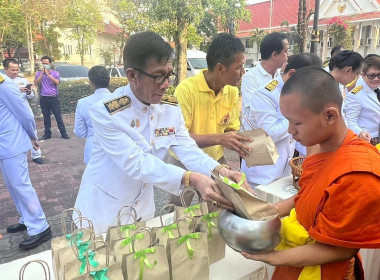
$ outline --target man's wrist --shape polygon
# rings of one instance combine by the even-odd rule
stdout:
[[[184,187],[190,187],[190,179],[192,172],[190,171],[186,171],[183,176],[182,182],[183,182]]]

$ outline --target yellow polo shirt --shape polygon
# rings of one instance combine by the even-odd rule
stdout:
[[[174,95],[176,96],[184,117],[186,127],[190,133],[203,135],[223,133],[232,130],[236,131],[240,129],[239,112],[239,99],[238,88],[228,85],[221,89],[217,97],[214,91],[210,89],[205,79],[204,74],[207,70],[203,70],[202,72],[195,76],[185,79],[176,87]],[[219,160],[224,154],[224,147],[220,145],[203,148],[203,151],[216,160]]]

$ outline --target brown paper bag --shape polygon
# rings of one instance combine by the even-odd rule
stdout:
[[[177,206],[177,211],[175,212],[173,220],[176,221],[180,217],[181,217],[185,216],[190,218],[197,217],[201,216],[208,213],[208,209],[207,204],[206,202],[201,201],[199,195],[194,188],[186,188],[181,191],[180,196],[181,202],[183,207]],[[192,192],[194,193],[196,198],[197,198],[197,202],[195,205],[187,206],[184,200],[184,194],[187,192]]]
[[[219,216],[220,212],[213,212],[204,215],[198,218],[197,227],[197,232],[207,232],[207,239],[209,259],[209,263],[210,265],[224,258],[225,256],[225,251],[226,245],[224,239],[220,235],[218,229]]]
[[[116,241],[120,240],[122,238],[132,237],[135,232],[139,229],[145,227],[146,225],[145,221],[137,222],[137,212],[133,207],[129,206],[124,206],[118,211],[117,218],[117,225],[108,227],[106,235],[105,241],[110,247],[112,253],[113,251],[114,245]],[[122,224],[122,218],[127,216],[133,217],[134,222],[130,224]],[[122,232],[122,236],[120,235],[120,231]],[[127,212],[128,209],[131,212]]]
[[[212,172],[212,177],[216,182],[224,197],[232,203],[234,208],[237,215],[243,218],[257,221],[264,220],[273,219],[278,214],[273,205],[262,200],[257,197],[239,186],[240,183],[246,179],[244,177],[241,182],[237,183],[232,182],[228,182],[229,180],[218,175]],[[225,180],[226,182],[222,181]]]
[[[103,244],[102,245],[107,247],[108,249],[106,258],[106,262],[105,265],[101,264],[102,268],[104,265],[104,268],[100,269],[93,268],[90,264],[89,262],[89,258],[87,258],[86,271],[86,273],[77,277],[76,277],[71,280],[94,280],[103,279],[104,276],[111,280],[115,279],[116,280],[120,279],[122,280],[123,276],[121,268],[121,263],[119,262],[112,263],[112,258],[110,254],[110,250],[107,244],[103,242]],[[91,253],[90,249],[95,251],[97,250],[92,248],[94,247],[96,242],[93,242],[89,247],[89,248],[87,254]]]
[[[193,280],[209,280],[209,274],[208,248],[207,243],[207,233],[203,232],[191,233],[187,234],[174,239],[169,239],[167,248],[170,268],[170,279]],[[177,222],[184,219],[190,219],[187,217],[181,217]],[[192,218],[192,223],[196,223]]]
[[[81,213],[78,209],[74,208],[70,208],[65,210],[64,210],[61,215],[61,223],[63,234],[63,236],[60,236],[52,239],[51,243],[52,261],[52,266],[55,279],[58,279],[57,262],[58,260],[57,255],[57,251],[62,248],[71,246],[71,234],[69,234],[73,231],[68,232],[67,230],[66,223],[66,219],[68,215],[69,212],[76,212],[78,216],[79,217],[83,217]],[[89,223],[89,226],[92,226],[92,232],[93,230],[93,225]]]
[[[244,116],[240,116],[241,126],[244,131],[237,132],[241,135],[253,138],[253,142],[245,141],[241,142],[253,150],[244,159],[248,167],[255,166],[270,165],[274,165],[277,161],[279,157],[278,151],[273,141],[269,135],[261,128],[254,129],[249,119]],[[251,130],[246,130],[243,125],[242,118],[249,124]]]
[[[148,228],[142,228],[133,236],[132,247],[134,252],[127,255],[123,255],[122,266],[123,273],[124,279],[131,280],[146,280],[157,279],[168,280],[170,279],[168,259],[166,254],[165,247],[161,245],[151,245],[151,234]],[[144,236],[149,238],[149,246],[139,250],[135,247],[136,235],[145,232],[149,233],[144,235]]]
[[[29,265],[32,263],[37,263],[41,265],[43,269],[44,273],[44,280],[51,280],[50,270],[49,266],[45,261],[41,260],[32,260],[30,261],[29,261],[22,266],[19,273],[19,280],[24,280],[24,277],[25,271],[28,265]],[[42,278],[37,278],[40,280],[42,280]],[[32,275],[35,277],[36,277],[36,275]],[[30,277],[29,279],[31,279]]]

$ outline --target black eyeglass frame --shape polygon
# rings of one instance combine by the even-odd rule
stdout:
[[[380,73],[374,74],[375,73],[371,74],[365,74],[369,80],[374,80],[376,76],[380,81]]]
[[[175,78],[176,77],[175,73],[173,73],[166,75],[153,75],[146,72],[139,68],[135,67],[132,68],[136,70],[139,72],[144,75],[153,79],[156,84],[163,84],[167,78],[168,81],[170,81],[170,78],[173,77]],[[156,80],[160,78],[163,79],[162,81],[158,80]]]

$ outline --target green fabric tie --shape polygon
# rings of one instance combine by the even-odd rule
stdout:
[[[97,267],[99,263],[98,262],[94,260],[95,252],[94,252],[90,250],[89,251],[88,255],[87,255],[83,255],[78,257],[78,258],[81,263],[80,269],[79,270],[79,274],[82,275],[85,273],[85,267],[86,269],[87,260],[86,262],[87,256],[88,256],[89,260],[90,267],[91,266],[95,268]]]
[[[130,224],[122,226],[119,228],[121,232],[127,231],[126,232],[125,237],[130,237],[129,230],[136,230],[137,228],[136,224]]]
[[[189,207],[184,210],[184,212],[185,214],[190,213],[192,218],[193,217],[195,216],[194,210],[199,209],[200,209],[200,205],[198,204],[196,205],[194,205]]]
[[[177,229],[178,227],[177,223],[175,223],[164,227],[162,230],[162,231],[164,235],[167,231],[168,233],[169,238],[174,238],[173,231],[173,229]]]
[[[188,253],[190,259],[193,259],[194,254],[195,250],[191,247],[190,240],[191,239],[199,239],[200,237],[198,233],[190,233],[178,239],[177,244],[180,245],[185,242],[187,247]]]
[[[140,259],[139,280],[141,280],[143,279],[143,275],[144,265],[151,269],[157,264],[157,261],[155,260],[153,265],[151,264],[150,263],[146,255],[151,253],[155,253],[157,249],[153,248],[146,248],[148,249],[141,250],[134,254],[134,258],[135,260],[139,258]]]
[[[245,180],[246,178],[244,171],[242,174],[242,178],[239,183],[237,183],[233,181],[226,177],[223,177],[223,182],[235,189],[240,189],[245,190],[245,189],[241,187],[241,186]]]
[[[91,241],[84,242],[79,240],[76,245],[78,249],[78,256],[82,256],[87,250],[91,243]]]
[[[133,237],[129,237],[125,238],[123,242],[119,245],[123,248],[127,245],[129,244],[130,252],[134,252],[133,251],[132,245]],[[135,239],[142,239],[144,238],[144,234],[142,233],[140,233],[135,235]]]
[[[90,277],[91,277],[95,280],[110,280],[110,279],[106,277],[107,271],[108,273],[108,268],[104,268],[104,269],[98,271],[94,271],[90,272]]]
[[[212,227],[216,227],[217,229],[217,225],[211,220],[214,218],[218,217],[219,215],[219,213],[217,212],[211,212],[213,213],[209,213],[203,216],[202,219],[203,221],[207,222],[208,228],[208,240],[211,240],[212,238]]]
[[[68,234],[64,237],[69,241],[70,241],[70,246],[73,245],[73,239],[74,239],[72,235],[72,233]],[[76,235],[75,240],[77,241],[77,245],[79,240],[80,241],[83,235],[83,232],[81,231],[77,232]]]

